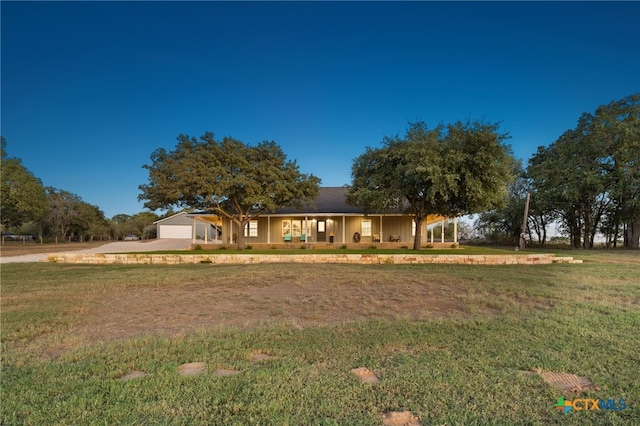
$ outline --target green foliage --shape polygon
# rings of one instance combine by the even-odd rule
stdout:
[[[530,159],[527,171],[532,180],[533,193],[531,197],[538,209],[556,212],[561,220],[565,230],[570,237],[574,247],[593,248],[595,236],[599,230],[606,233],[610,242],[615,242],[625,228],[625,246],[637,248],[640,235],[640,94],[636,94],[598,108],[594,114],[585,113],[581,116],[575,129],[568,130],[557,140],[547,147],[539,147],[537,153]]]
[[[346,201],[353,205],[362,206],[366,212],[395,210],[399,209],[412,216],[417,224],[414,245],[414,249],[419,249],[421,223],[429,214],[437,214],[451,217],[481,212],[501,206],[505,199],[507,185],[512,179],[511,171],[514,161],[509,147],[503,143],[509,136],[500,132],[498,124],[477,122],[459,122],[429,130],[423,122],[411,123],[404,138],[397,137],[385,137],[381,148],[367,147],[364,153],[353,161],[352,171],[353,181]]]
[[[49,201],[49,212],[44,221],[54,229],[55,235],[64,238],[68,237],[72,238],[71,232],[74,222],[78,216],[81,203],[80,197],[67,191],[57,189],[49,187],[47,190],[47,194]]]
[[[18,227],[27,222],[41,220],[48,210],[47,198],[42,182],[23,166],[20,159],[7,157],[6,140],[0,136],[1,146],[0,183],[0,218],[2,224],[5,228]]]
[[[520,162],[516,162],[513,173],[516,178],[509,186],[505,205],[501,208],[483,212],[478,217],[475,223],[475,227],[479,235],[486,241],[493,243],[513,245],[518,245],[521,232],[527,195],[532,191],[531,182],[522,169]],[[530,205],[527,230],[530,236],[536,233],[539,242],[542,246],[546,241],[547,225],[553,221],[553,215],[549,212],[542,209],[534,202],[530,202]]]
[[[118,214],[112,217],[110,221],[113,235],[116,239],[122,239],[127,235],[134,234],[144,239],[151,239],[156,238],[157,227],[153,223],[161,218],[153,212],[142,212],[132,215],[122,214]],[[167,215],[172,215],[175,213],[171,212]]]
[[[146,201],[144,205],[152,210],[174,206],[211,210],[234,221],[241,230],[251,220],[263,213],[287,206],[299,207],[316,196],[320,179],[314,176],[300,173],[296,162],[287,160],[286,155],[275,142],[264,141],[255,146],[250,146],[228,136],[217,142],[211,132],[207,132],[198,139],[182,135],[178,135],[178,143],[174,151],[168,152],[164,149],[158,149],[151,156],[151,164],[142,166],[149,171],[149,184],[140,185],[141,194],[138,198]],[[244,237],[242,231],[237,238],[238,248],[244,248]]]

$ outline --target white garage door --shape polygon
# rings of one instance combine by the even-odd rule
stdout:
[[[188,239],[192,238],[192,227],[188,225],[160,225],[159,230],[159,238],[171,238]]]

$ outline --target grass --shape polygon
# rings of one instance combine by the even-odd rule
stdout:
[[[2,327],[1,424],[168,424],[381,425],[381,412],[410,410],[423,424],[546,424],[632,424],[640,422],[640,362],[638,332],[640,325],[640,257],[637,252],[571,252],[561,252],[585,260],[582,265],[506,266],[430,265],[266,265],[218,266],[12,264],[2,265]],[[572,411],[565,416],[553,407],[560,395],[570,400],[578,397],[552,388],[537,376],[522,372],[542,370],[566,372],[588,377],[601,388],[579,397],[625,399],[628,408],[622,411]],[[180,377],[176,372],[180,363],[206,361],[209,370],[200,377]],[[364,366],[378,374],[380,384],[362,384],[348,370]],[[146,377],[124,382],[119,378],[133,370],[145,371]],[[241,373],[227,377],[215,375],[216,368],[238,369]],[[121,329],[141,323],[143,332],[130,336]],[[250,361],[253,353],[266,353],[272,358],[259,362]],[[158,322],[158,312],[170,322]],[[126,305],[127,300],[137,301],[137,306]]]

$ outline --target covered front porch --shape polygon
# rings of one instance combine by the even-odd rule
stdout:
[[[254,246],[263,245],[274,247],[298,244],[317,246],[327,245],[354,246],[359,247],[373,244],[391,248],[395,246],[401,247],[413,242],[416,234],[415,224],[411,217],[403,215],[368,215],[355,214],[279,215],[264,215],[249,222],[244,230],[240,230],[232,220],[208,214],[190,214],[193,221],[193,244],[201,242],[205,244],[235,244],[239,232],[243,232],[246,244]],[[445,229],[448,221],[453,221],[453,239],[447,243],[457,243],[457,218],[450,219],[436,215],[430,215],[422,224],[420,244],[445,244]],[[201,235],[196,234],[196,229],[202,229],[203,222],[208,231]],[[439,227],[439,233],[434,231]]]

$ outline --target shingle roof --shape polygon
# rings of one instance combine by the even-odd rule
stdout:
[[[304,205],[301,211],[294,207],[280,208],[271,214],[301,214],[305,213],[314,214],[320,214],[324,213],[331,214],[362,214],[362,208],[351,206],[346,204],[346,195],[348,191],[348,187],[321,187],[316,198],[308,205]]]
[[[329,215],[354,214],[363,215],[363,208],[351,206],[346,203],[346,197],[349,187],[320,187],[316,198],[310,203],[303,205],[301,211],[295,207],[288,207],[276,209],[276,211],[263,214],[263,216],[276,215],[300,215],[309,214],[313,215],[324,214]],[[216,213],[210,212],[198,212],[187,215],[190,217],[201,215],[210,215]],[[388,212],[392,214],[400,214],[397,212]]]

